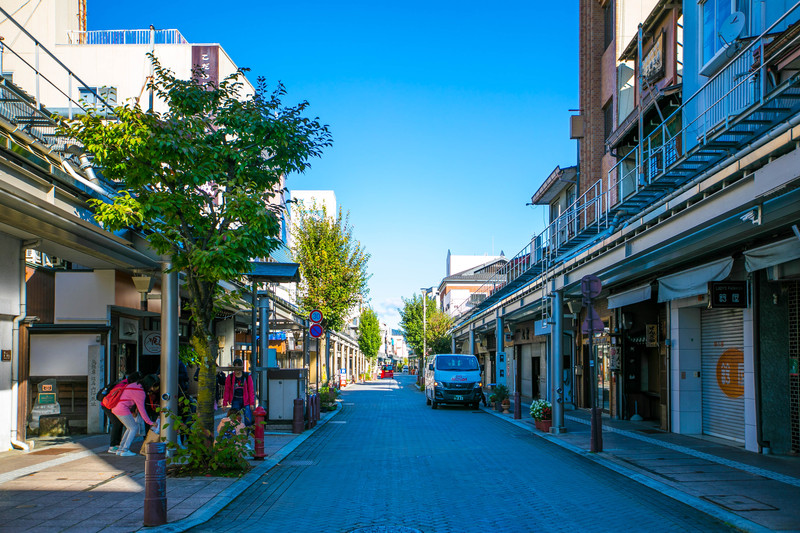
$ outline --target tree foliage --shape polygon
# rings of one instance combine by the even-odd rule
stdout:
[[[368,293],[368,279],[367,266],[370,256],[354,237],[349,221],[349,214],[345,215],[340,207],[336,217],[329,216],[325,207],[298,205],[293,216],[298,217],[293,230],[292,254],[295,261],[300,264],[301,279],[300,286],[300,306],[304,314],[318,308],[324,316],[322,324],[326,329],[341,331],[350,313],[360,301],[365,300]]]
[[[380,325],[376,312],[370,308],[365,308],[362,312],[360,316],[358,331],[358,341],[359,347],[367,359],[372,362],[376,359],[380,347],[381,341]]]
[[[423,354],[423,330],[426,338],[426,346],[428,354],[447,353],[451,351],[451,337],[448,333],[452,326],[452,318],[447,314],[439,310],[435,298],[425,297],[425,306],[423,310],[423,295],[415,295],[410,299],[403,299],[404,306],[400,311],[401,318],[400,325],[405,332],[406,341],[416,354]],[[425,326],[423,329],[423,317],[425,317]]]
[[[224,295],[218,281],[237,278],[248,269],[249,259],[268,256],[278,245],[280,203],[276,199],[283,174],[305,171],[311,158],[321,156],[321,150],[332,143],[327,126],[304,116],[308,103],[285,107],[281,100],[286,91],[282,85],[270,92],[263,78],[258,79],[255,94],[245,95],[244,73],[240,69],[217,84],[200,82],[202,71],[195,69],[191,79],[182,81],[150,55],[155,74],[149,85],[156,97],[168,103],[168,112],[143,111],[138,105],[128,104],[115,109],[116,122],[91,111],[71,122],[61,122],[64,131],[81,142],[105,177],[123,186],[111,203],[95,200],[96,219],[111,231],[128,227],[142,230],[155,252],[170,257],[173,271],[183,271],[189,296],[188,305],[195,328],[192,344],[202,362],[198,403],[199,420],[207,430],[213,428],[213,390],[218,349],[213,324]]]

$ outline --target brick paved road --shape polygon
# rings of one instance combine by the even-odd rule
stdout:
[[[402,526],[426,532],[631,531],[727,531],[724,524],[486,413],[456,407],[433,410],[425,404],[424,396],[412,388],[413,376],[400,376],[396,381],[385,380],[350,388],[342,394],[343,410],[245,493],[196,531],[249,531],[346,532],[361,528],[389,532]]]

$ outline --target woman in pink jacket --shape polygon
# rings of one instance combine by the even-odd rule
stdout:
[[[138,455],[129,450],[138,432],[138,424],[134,415],[136,411],[148,425],[154,425],[153,421],[148,417],[145,405],[147,392],[159,386],[159,379],[153,375],[147,375],[138,382],[127,385],[118,402],[112,409],[112,413],[120,420],[125,427],[125,431],[121,440],[117,455],[125,457],[130,457]]]
[[[242,359],[238,358],[233,361],[234,371],[229,374],[226,379],[223,395],[223,405],[238,410],[244,409],[248,406],[251,410],[255,409],[255,399],[253,381],[249,373],[244,372],[243,363]]]

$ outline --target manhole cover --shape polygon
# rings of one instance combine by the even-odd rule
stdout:
[[[48,448],[37,451],[29,453],[32,455],[57,455],[74,452],[83,449],[79,447],[65,447],[63,448]]]
[[[399,526],[369,526],[365,527],[361,527],[357,529],[351,529],[349,533],[422,533],[422,529],[414,529],[413,527]]]
[[[760,511],[777,510],[777,508],[750,498],[745,496],[735,495],[719,495],[715,496],[702,496],[703,499],[732,511]]]

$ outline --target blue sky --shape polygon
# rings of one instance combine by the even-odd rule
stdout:
[[[515,254],[525,246],[533,234],[543,230],[545,208],[525,205],[553,167],[575,164],[577,146],[568,136],[569,109],[578,108],[577,1],[552,2],[502,1],[498,2],[415,0],[393,3],[358,1],[237,1],[224,10],[217,1],[110,1],[88,0],[88,29],[177,28],[192,43],[219,43],[239,66],[251,68],[250,77],[264,76],[272,85],[280,79],[287,87],[286,104],[309,100],[311,112],[330,126],[335,144],[305,174],[289,176],[289,189],[334,189],[339,204],[349,211],[354,233],[371,255],[370,303],[389,326],[397,327],[396,307],[423,287],[436,286],[444,276],[446,253],[472,255]]]

